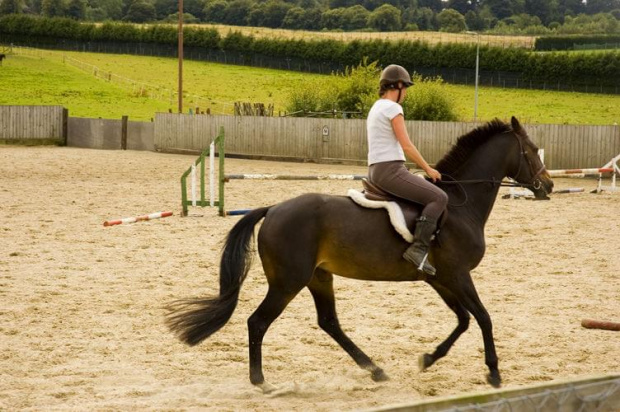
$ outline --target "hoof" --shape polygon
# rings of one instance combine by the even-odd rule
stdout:
[[[487,375],[487,382],[492,386],[495,388],[500,388],[501,386],[501,377],[498,371],[494,371],[496,372],[492,372]]]
[[[268,395],[266,394],[270,394],[276,391],[277,389],[277,387],[273,385],[266,382],[261,382],[263,383],[255,384],[255,386],[261,389],[263,394]]]
[[[419,356],[418,361],[419,370],[422,371],[426,370],[429,367],[434,363],[433,357],[431,355],[427,354],[422,354],[424,355]]]
[[[384,372],[381,368],[376,368],[378,369],[373,370],[371,376],[373,381],[377,382],[381,382],[389,380],[389,378]]]

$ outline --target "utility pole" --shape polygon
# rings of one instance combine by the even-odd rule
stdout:
[[[478,121],[477,120],[478,98],[478,93],[479,71],[479,56],[480,38],[480,34],[477,32],[468,31],[465,33],[472,35],[476,35],[477,37],[476,59],[475,70],[475,88],[474,111],[474,122]]]
[[[178,112],[183,114],[183,0],[178,0]]]

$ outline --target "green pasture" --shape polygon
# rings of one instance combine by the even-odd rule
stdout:
[[[177,109],[177,59],[166,58],[86,53],[43,52],[38,55],[10,55],[0,67],[0,105],[61,105],[67,108],[72,116],[85,117],[119,118],[124,114],[135,120],[149,120],[158,112]],[[288,93],[303,82],[309,81],[321,75],[192,61],[185,60],[184,65],[184,111],[198,107],[202,110],[210,108],[213,113],[232,114],[234,101],[274,104],[275,112],[285,112]],[[495,117],[506,119],[513,115],[528,123],[609,124],[620,123],[620,96],[517,89],[505,89],[481,87],[479,91],[478,120],[489,120]],[[473,121],[474,90],[472,86],[445,85],[454,102],[461,121]],[[94,76],[95,71],[100,77],[102,72],[115,74],[110,81]],[[131,81],[149,85],[144,89]],[[75,60],[83,63],[80,69],[76,67]],[[67,57],[63,63],[63,54]]]

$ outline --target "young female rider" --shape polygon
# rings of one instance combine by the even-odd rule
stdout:
[[[389,65],[383,70],[380,80],[379,99],[373,105],[368,115],[367,122],[369,178],[371,182],[392,195],[418,203],[424,206],[422,213],[416,224],[413,243],[403,254],[404,259],[413,263],[419,269],[430,275],[435,275],[435,269],[427,260],[431,237],[436,230],[437,222],[446,207],[448,199],[447,194],[430,182],[412,174],[405,168],[405,155],[425,171],[432,181],[441,180],[441,174],[427,163],[409,138],[405,125],[403,110],[400,104],[405,98],[407,88],[413,84],[407,70],[397,65]]]

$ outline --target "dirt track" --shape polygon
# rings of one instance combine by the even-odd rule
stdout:
[[[278,397],[263,396],[248,381],[246,320],[262,299],[267,288],[257,261],[242,290],[240,303],[229,325],[201,345],[191,349],[176,341],[163,325],[163,304],[178,298],[209,295],[217,290],[219,254],[222,238],[239,218],[220,218],[210,209],[194,210],[189,218],[179,218],[180,176],[193,161],[193,157],[142,152],[99,151],[50,147],[0,147],[0,410],[310,410],[351,410],[487,389],[481,335],[475,321],[447,356],[423,374],[417,371],[417,355],[433,350],[453,329],[457,320],[432,289],[424,284],[370,283],[337,278],[335,283],[338,309],[343,328],[392,378],[377,385],[316,325],[314,306],[307,290],[301,293],[267,332],[264,348],[265,376],[284,392]],[[618,246],[620,194],[583,194],[556,195],[551,202],[498,200],[486,228],[488,248],[484,261],[473,273],[481,297],[492,317],[501,369],[506,387],[581,376],[620,371],[620,334],[580,327],[582,317],[620,321],[620,255]],[[233,182],[227,185],[227,206],[231,209],[266,205],[307,192],[344,194],[353,182]],[[364,173],[366,168],[237,160],[227,160],[227,173]],[[104,228],[102,221],[162,210],[173,210],[175,215],[165,219]],[[555,186],[593,188],[595,180],[558,179]]]

